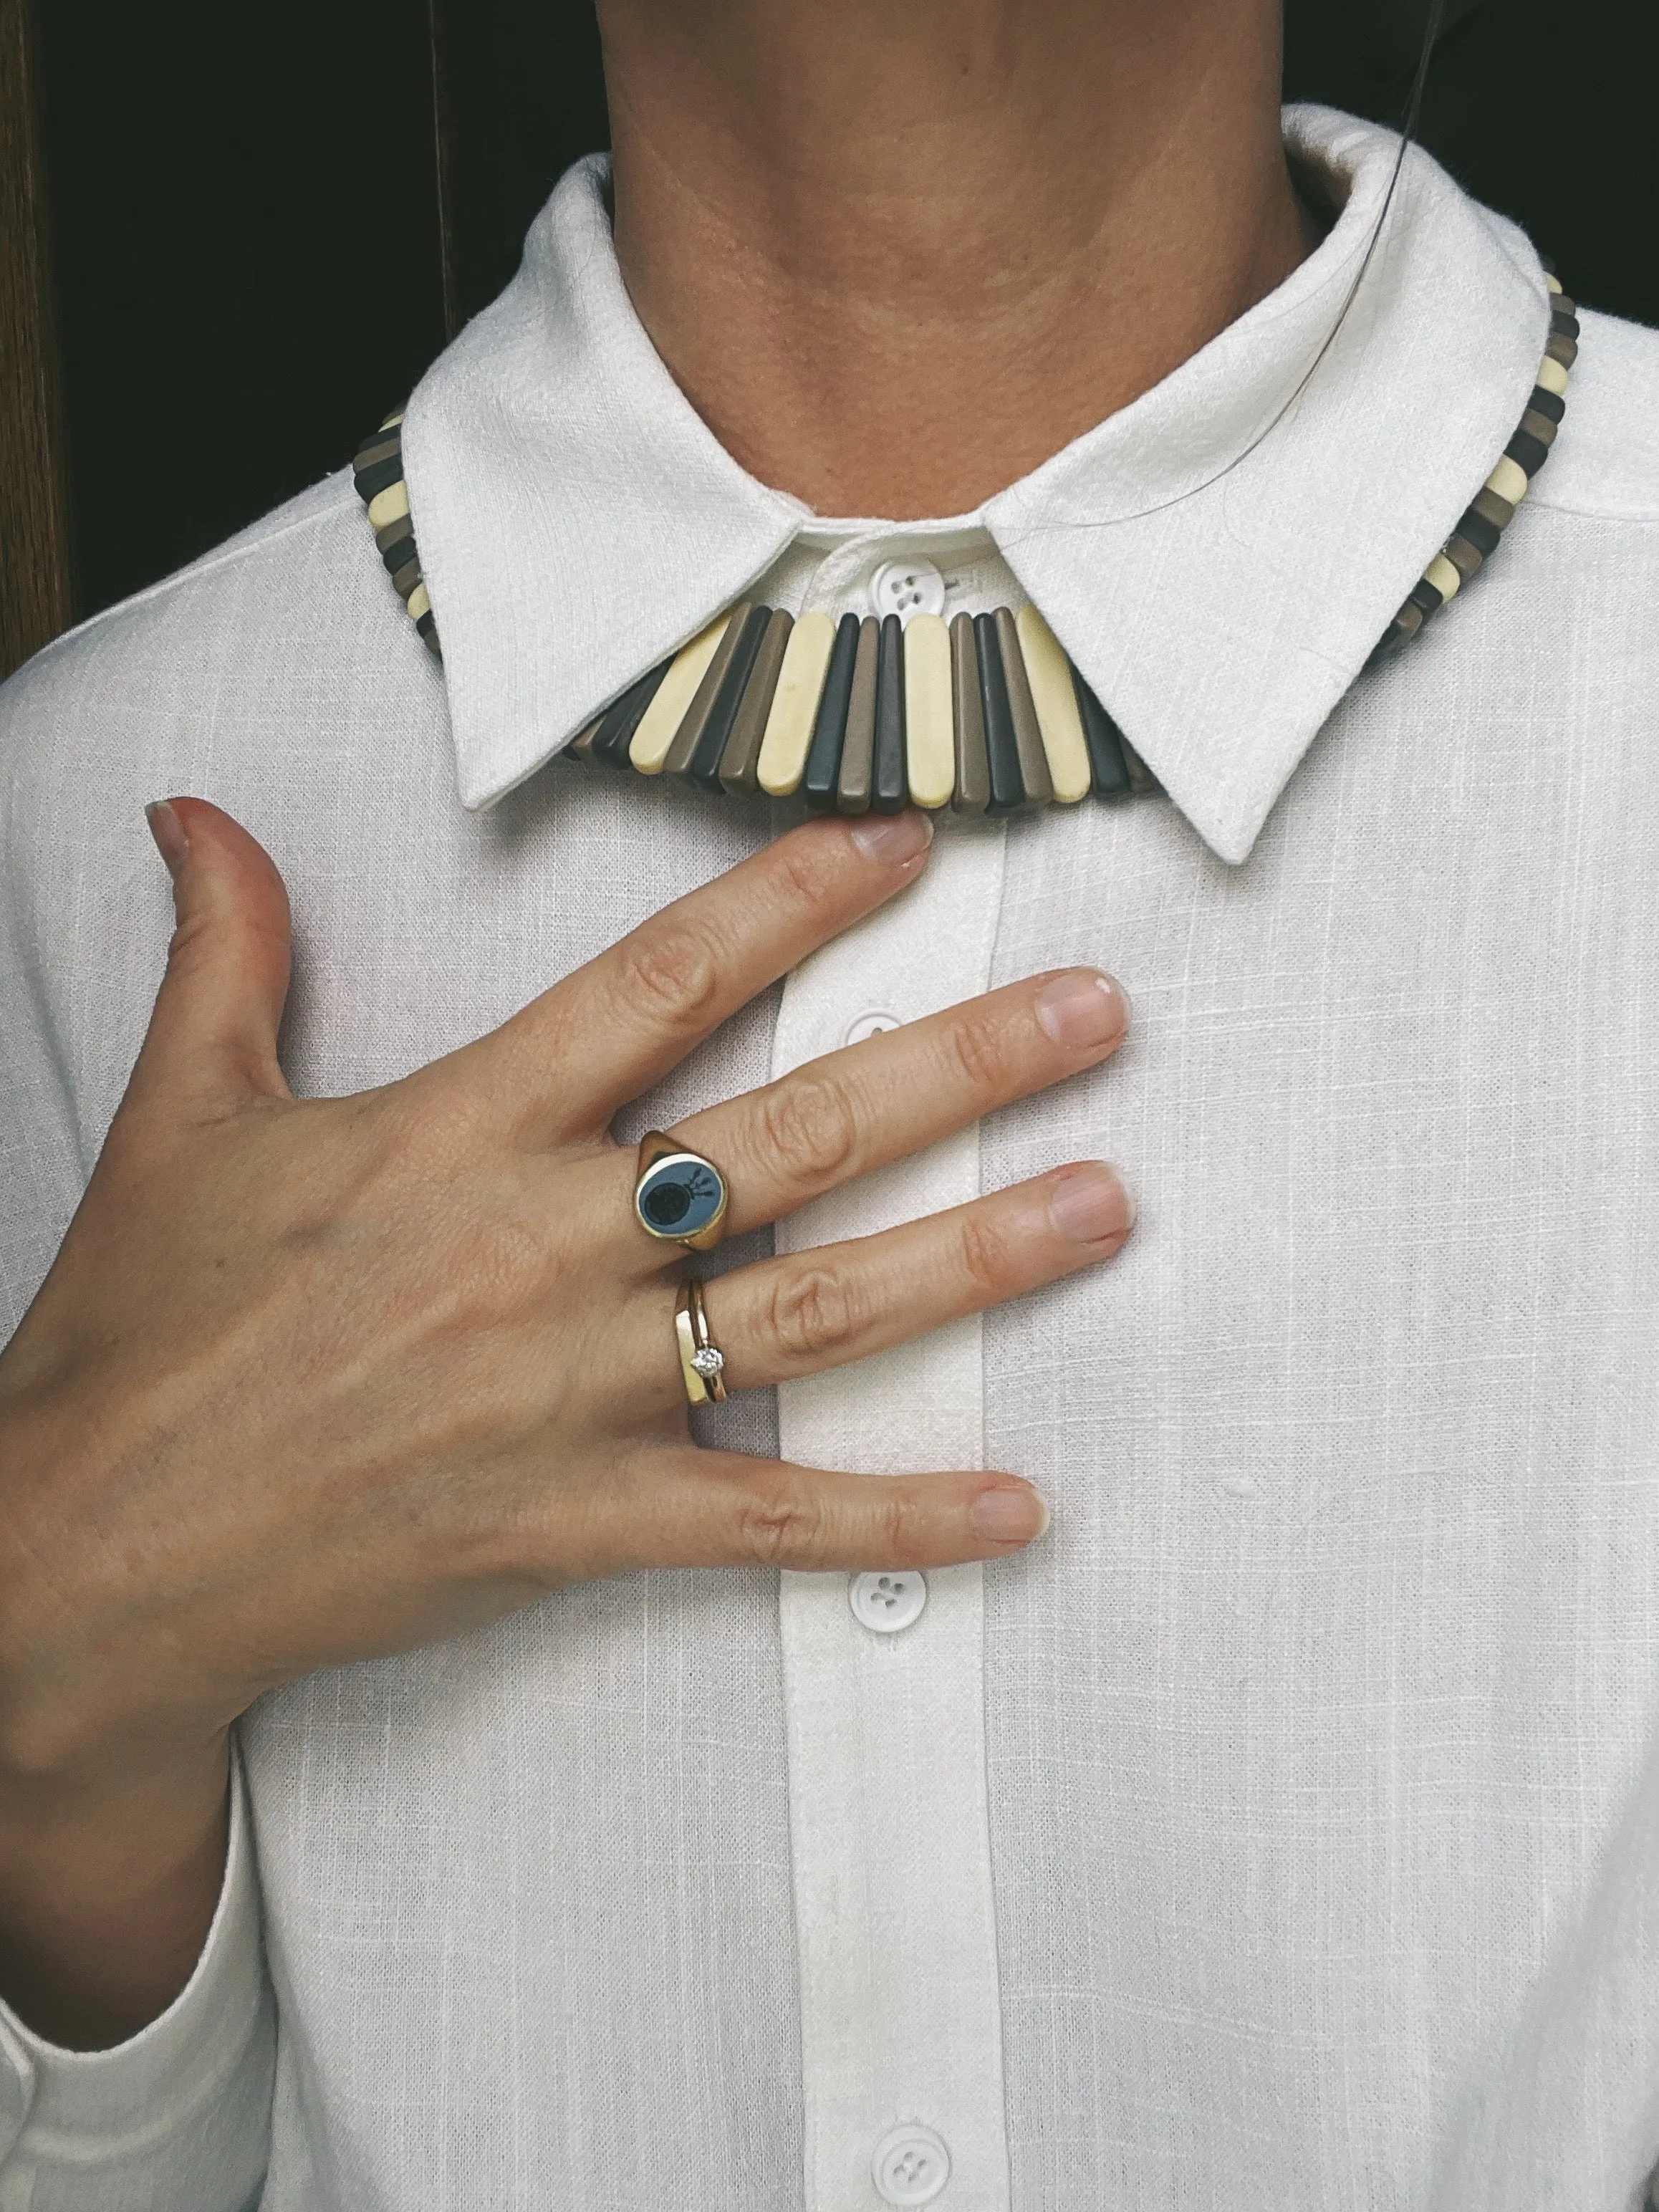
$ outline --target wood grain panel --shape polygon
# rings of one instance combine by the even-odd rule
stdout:
[[[68,626],[72,617],[68,515],[33,58],[33,23],[29,0],[0,0],[0,678],[4,676]]]

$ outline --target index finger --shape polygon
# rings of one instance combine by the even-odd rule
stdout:
[[[899,815],[813,821],[792,830],[759,854],[669,906],[456,1058],[504,1102],[508,1120],[533,1137],[576,1139],[603,1133],[620,1105],[646,1091],[750,999],[915,878],[926,863],[933,826],[914,809]]]

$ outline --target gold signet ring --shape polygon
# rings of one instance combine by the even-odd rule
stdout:
[[[727,1186],[720,1170],[703,1156],[678,1146],[661,1132],[647,1132],[639,1147],[633,1206],[639,1223],[650,1236],[701,1252],[713,1249],[720,1240],[727,1209]]]

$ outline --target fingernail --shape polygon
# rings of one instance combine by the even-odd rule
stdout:
[[[866,857],[885,865],[896,865],[913,859],[927,849],[933,837],[933,824],[928,816],[915,808],[895,816],[866,816],[857,821],[850,830],[853,842]]]
[[[1039,1024],[1053,1042],[1074,1048],[1086,1048],[1109,1042],[1122,1035],[1128,1023],[1127,995],[1113,976],[1099,971],[1082,971],[1060,976],[1045,987],[1036,1004]]]
[[[969,1519],[975,1534],[987,1540],[1000,1543],[1026,1543],[1039,1538],[1049,1526],[1049,1510],[1042,1496],[1027,1485],[1018,1488],[1003,1487],[981,1492],[970,1507]]]
[[[1061,1237],[1080,1243],[1091,1243],[1127,1234],[1135,1218],[1134,1202],[1113,1167],[1104,1162],[1079,1165],[1058,1178],[1050,1190],[1049,1211],[1052,1225]]]
[[[170,801],[152,802],[145,807],[146,818],[154,840],[170,875],[175,878],[187,854],[189,848],[188,837],[179,817]]]

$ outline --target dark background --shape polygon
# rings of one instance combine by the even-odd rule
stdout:
[[[349,457],[362,434],[401,398],[451,332],[511,276],[526,224],[567,163],[608,138],[592,5],[565,0],[288,0],[274,9],[234,0],[33,0],[33,77],[57,340],[71,611],[82,617],[177,567]],[[1659,133],[1653,123],[1652,0],[1583,0],[1567,10],[1526,0],[1475,0],[1443,33],[1430,78],[1420,136],[1473,191],[1525,223],[1578,299],[1613,312],[1659,322]],[[1287,0],[1286,93],[1399,121],[1422,30],[1424,0]]]

